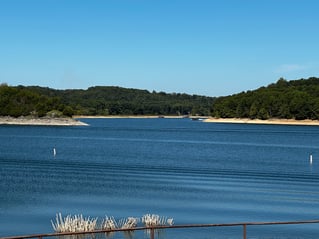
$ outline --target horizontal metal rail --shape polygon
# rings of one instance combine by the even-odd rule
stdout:
[[[76,232],[54,233],[40,234],[24,235],[18,236],[0,237],[0,239],[20,239],[37,238],[41,239],[44,237],[50,237],[65,236],[76,235],[97,234],[101,233],[122,232],[148,230],[150,231],[150,239],[154,239],[154,231],[161,229],[174,229],[197,228],[220,227],[226,227],[243,226],[243,239],[246,239],[246,234],[247,226],[268,225],[285,225],[302,224],[306,224],[319,223],[319,220],[305,220],[303,221],[286,221],[264,222],[245,222],[231,223],[209,224],[186,224],[166,226],[143,227],[139,227],[128,229],[123,229],[101,230],[97,230],[85,232]]]

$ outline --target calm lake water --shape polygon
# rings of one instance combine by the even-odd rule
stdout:
[[[69,214],[82,214],[86,216],[103,218],[107,215],[118,219],[131,216],[138,217],[148,213],[174,218],[175,224],[198,223],[227,223],[253,221],[286,221],[319,219],[319,127],[311,126],[289,126],[204,123],[187,119],[82,119],[91,126],[85,127],[0,126],[0,236],[53,232],[50,220],[55,220],[56,213]],[[247,238],[319,238],[319,224],[285,226],[252,226],[247,228]],[[188,230],[166,230],[159,236],[163,238],[210,238],[242,238],[242,227]],[[309,162],[309,154],[313,154],[313,164]],[[53,148],[56,148],[56,156],[53,156]]]

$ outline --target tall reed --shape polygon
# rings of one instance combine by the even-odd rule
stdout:
[[[161,217],[159,215],[153,214],[145,214],[142,218],[142,223],[143,223],[145,227],[160,226],[169,225],[173,225],[173,218]]]
[[[63,218],[61,212],[56,215],[56,222],[51,221],[52,226],[55,232],[61,233],[62,232],[88,232],[96,230],[101,230],[124,229],[131,229],[136,228],[140,220],[144,226],[147,227],[166,225],[173,225],[173,218],[162,217],[158,215],[154,214],[145,214],[140,218],[130,217],[118,220],[117,222],[113,217],[106,217],[98,224],[98,218],[83,217],[82,214],[73,216],[69,215]]]
[[[92,218],[92,219],[89,217],[85,218],[82,214],[80,215],[75,215],[73,216],[69,215],[63,218],[61,213],[60,213],[56,215],[56,220],[55,224],[51,219],[51,223],[55,232],[84,232],[93,231],[97,229],[97,218]]]

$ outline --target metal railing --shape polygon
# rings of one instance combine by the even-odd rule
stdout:
[[[243,239],[247,239],[247,226],[268,225],[285,225],[304,224],[308,224],[319,223],[319,220],[305,220],[303,221],[286,221],[264,222],[246,222],[232,223],[210,224],[189,224],[179,225],[165,226],[143,227],[139,227],[127,229],[122,229],[102,230],[98,230],[86,232],[77,232],[55,233],[40,234],[24,235],[18,236],[0,237],[0,239],[21,239],[36,238],[41,239],[45,237],[73,236],[93,234],[93,235],[102,233],[123,232],[141,231],[142,230],[149,232],[150,239],[155,239],[155,230],[168,229],[175,229],[198,228],[222,227],[228,227],[243,226]]]

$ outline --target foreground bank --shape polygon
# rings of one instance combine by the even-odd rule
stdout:
[[[87,124],[83,122],[77,120],[73,118],[62,117],[60,118],[35,118],[21,117],[17,118],[11,117],[0,117],[0,125],[33,125],[54,126],[86,126]]]

